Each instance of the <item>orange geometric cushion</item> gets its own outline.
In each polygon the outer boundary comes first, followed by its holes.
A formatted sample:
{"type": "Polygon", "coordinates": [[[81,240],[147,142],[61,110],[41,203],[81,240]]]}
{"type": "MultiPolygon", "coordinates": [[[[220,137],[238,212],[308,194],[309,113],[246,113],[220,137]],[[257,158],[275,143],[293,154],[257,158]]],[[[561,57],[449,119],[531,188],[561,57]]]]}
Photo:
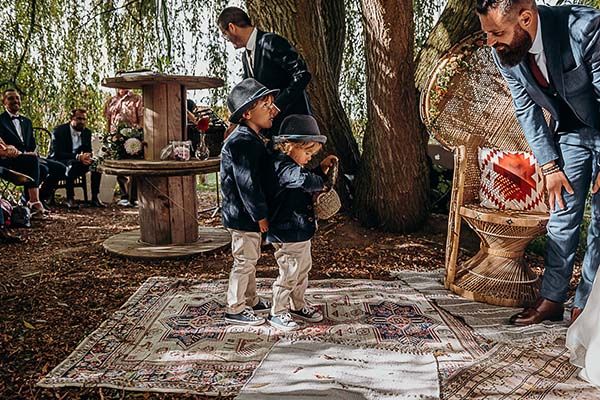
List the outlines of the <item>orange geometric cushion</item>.
{"type": "Polygon", "coordinates": [[[479,195],[481,206],[493,209],[547,212],[548,210],[544,200],[544,185],[543,176],[535,158],[531,152],[515,151],[505,151],[487,148],[480,148],[478,155],[479,166],[481,171],[481,179],[479,195]]]}

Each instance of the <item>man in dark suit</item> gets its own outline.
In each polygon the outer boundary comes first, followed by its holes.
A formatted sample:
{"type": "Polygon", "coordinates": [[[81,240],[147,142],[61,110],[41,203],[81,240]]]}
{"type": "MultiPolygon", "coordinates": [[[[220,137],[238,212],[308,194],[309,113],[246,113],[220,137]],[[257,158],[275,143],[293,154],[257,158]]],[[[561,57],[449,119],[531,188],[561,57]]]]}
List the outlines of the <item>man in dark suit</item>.
{"type": "Polygon", "coordinates": [[[40,200],[47,200],[53,192],[53,186],[65,173],[65,167],[59,163],[38,157],[36,143],[31,120],[24,116],[20,115],[21,101],[19,93],[14,89],[8,89],[3,92],[3,104],[6,111],[0,115],[0,137],[7,146],[11,146],[19,152],[18,156],[5,159],[1,165],[32,177],[34,182],[24,185],[27,190],[26,195],[33,212],[45,212],[46,210],[40,200]],[[36,163],[39,170],[36,173],[36,163]],[[41,188],[38,188],[43,181],[41,188]]]}
{"type": "MultiPolygon", "coordinates": [[[[557,7],[537,6],[534,0],[477,0],[477,12],[483,29],[487,35],[497,66],[507,82],[513,98],[516,113],[532,151],[542,168],[552,212],[549,220],[545,267],[540,296],[535,305],[512,317],[510,322],[519,325],[529,325],[548,320],[561,321],[576,253],[585,205],[591,182],[598,172],[595,155],[600,149],[600,40],[600,10],[580,6],[567,6],[557,7]],[[550,124],[546,123],[542,109],[547,110],[551,116],[550,124]]],[[[592,198],[592,219],[588,230],[587,249],[582,268],[582,276],[577,289],[571,314],[571,321],[575,320],[586,303],[600,262],[600,196],[595,194],[592,198]]]]}
{"type": "Polygon", "coordinates": [[[286,39],[274,33],[263,32],[253,26],[246,12],[236,7],[226,7],[219,16],[217,22],[222,33],[233,45],[236,49],[245,48],[244,54],[242,58],[244,78],[254,78],[269,89],[279,89],[280,91],[274,102],[274,106],[278,112],[271,129],[263,132],[265,136],[270,137],[277,133],[281,122],[287,115],[296,114],[311,115],[312,113],[309,100],[305,89],[310,81],[311,77],[304,60],[286,39]]]}
{"type": "MultiPolygon", "coordinates": [[[[88,172],[93,161],[92,156],[92,132],[86,127],[87,121],[87,111],[82,108],[77,108],[71,111],[70,122],[56,127],[52,135],[51,151],[49,158],[65,165],[67,170],[66,187],[67,198],[66,203],[67,207],[72,208],[77,208],[74,197],[74,180],[88,172]]],[[[95,207],[105,207],[98,199],[101,178],[101,174],[94,170],[91,173],[91,182],[92,198],[91,205],[95,207]]]]}

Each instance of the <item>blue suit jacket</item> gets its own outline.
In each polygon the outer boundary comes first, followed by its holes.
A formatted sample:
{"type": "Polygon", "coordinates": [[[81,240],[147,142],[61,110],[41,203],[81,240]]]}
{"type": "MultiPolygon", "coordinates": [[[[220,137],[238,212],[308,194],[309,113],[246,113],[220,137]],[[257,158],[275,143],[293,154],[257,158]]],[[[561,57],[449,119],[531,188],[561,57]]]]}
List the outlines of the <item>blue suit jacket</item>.
{"type": "Polygon", "coordinates": [[[315,212],[313,206],[313,194],[323,190],[325,182],[325,175],[318,165],[312,172],[297,164],[292,158],[278,151],[273,158],[274,171],[277,179],[275,188],[270,192],[273,196],[270,200],[269,230],[266,236],[267,242],[274,243],[289,243],[307,241],[313,237],[317,227],[315,212]]]}
{"type": "MultiPolygon", "coordinates": [[[[581,6],[564,6],[556,7],[538,6],[541,21],[542,37],[548,72],[558,92],[574,112],[576,117],[587,126],[600,130],[600,39],[600,10],[581,6]]],[[[537,84],[525,61],[514,67],[505,67],[500,63],[494,49],[493,56],[500,71],[506,80],[512,95],[517,117],[524,131],[527,140],[534,154],[541,165],[559,158],[556,146],[555,134],[560,128],[561,121],[556,100],[542,91],[537,84]],[[546,109],[552,116],[550,127],[545,121],[542,108],[546,109]]]]}
{"type": "Polygon", "coordinates": [[[267,198],[268,188],[273,186],[269,179],[273,179],[272,166],[266,146],[252,129],[244,125],[239,125],[228,137],[224,143],[221,154],[220,176],[221,180],[223,225],[228,228],[244,231],[259,232],[258,220],[268,218],[267,198]]]}

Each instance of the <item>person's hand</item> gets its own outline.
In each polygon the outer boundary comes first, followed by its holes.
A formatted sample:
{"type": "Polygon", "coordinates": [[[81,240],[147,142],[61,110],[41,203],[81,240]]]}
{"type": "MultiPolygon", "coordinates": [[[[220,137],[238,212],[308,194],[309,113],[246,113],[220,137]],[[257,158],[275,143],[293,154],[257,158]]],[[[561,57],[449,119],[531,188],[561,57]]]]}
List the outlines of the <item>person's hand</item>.
{"type": "Polygon", "coordinates": [[[555,205],[558,201],[558,205],[561,210],[566,208],[565,203],[562,196],[563,187],[566,192],[570,194],[575,194],[563,171],[559,171],[546,176],[546,188],[548,193],[551,213],[555,211],[555,205]]]}
{"type": "Polygon", "coordinates": [[[337,156],[333,155],[330,155],[321,161],[320,166],[322,170],[325,174],[327,174],[330,168],[337,164],[339,160],[337,156]]]}
{"type": "Polygon", "coordinates": [[[263,233],[267,232],[269,229],[269,224],[267,219],[266,218],[258,221],[260,232],[263,233]]]}
{"type": "Polygon", "coordinates": [[[80,157],[80,161],[85,165],[91,165],[93,160],[92,159],[92,154],[90,153],[82,153],[80,157]]]}
{"type": "Polygon", "coordinates": [[[21,154],[21,152],[14,146],[10,145],[0,144],[0,156],[10,158],[14,158],[21,154]]]}
{"type": "Polygon", "coordinates": [[[595,194],[599,191],[600,187],[600,172],[599,172],[593,185],[592,189],[592,193],[595,194]]]}

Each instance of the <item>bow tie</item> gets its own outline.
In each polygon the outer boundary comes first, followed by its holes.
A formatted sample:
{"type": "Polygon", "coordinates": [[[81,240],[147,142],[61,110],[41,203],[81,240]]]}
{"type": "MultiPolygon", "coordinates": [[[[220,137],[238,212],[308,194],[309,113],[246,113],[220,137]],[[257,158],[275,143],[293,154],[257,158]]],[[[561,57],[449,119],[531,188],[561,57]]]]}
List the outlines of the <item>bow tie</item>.
{"type": "Polygon", "coordinates": [[[20,116],[11,116],[11,120],[20,119],[20,116]]]}

